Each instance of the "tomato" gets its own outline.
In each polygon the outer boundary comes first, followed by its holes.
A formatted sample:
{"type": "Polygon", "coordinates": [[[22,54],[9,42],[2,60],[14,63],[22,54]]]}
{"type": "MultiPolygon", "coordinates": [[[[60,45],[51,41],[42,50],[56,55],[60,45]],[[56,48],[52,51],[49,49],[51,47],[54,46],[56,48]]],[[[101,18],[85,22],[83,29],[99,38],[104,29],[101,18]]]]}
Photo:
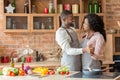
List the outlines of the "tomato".
{"type": "Polygon", "coordinates": [[[19,70],[19,74],[20,76],[24,76],[25,75],[25,71],[23,70],[19,70]]]}
{"type": "Polygon", "coordinates": [[[53,70],[50,72],[53,76],[55,73],[55,71],[53,70]]]}
{"type": "Polygon", "coordinates": [[[8,74],[10,76],[12,72],[13,71],[9,71],[8,74]]]}
{"type": "Polygon", "coordinates": [[[64,71],[61,71],[60,74],[63,75],[65,74],[64,71]]]}
{"type": "Polygon", "coordinates": [[[15,73],[12,72],[10,75],[11,76],[15,76],[15,73]]]}
{"type": "Polygon", "coordinates": [[[66,75],[69,75],[71,73],[68,71],[67,70],[66,75]]]}
{"type": "Polygon", "coordinates": [[[50,75],[50,72],[48,70],[47,75],[50,75]]]}
{"type": "Polygon", "coordinates": [[[9,71],[8,74],[10,76],[15,76],[15,73],[13,71],[9,71]]]}

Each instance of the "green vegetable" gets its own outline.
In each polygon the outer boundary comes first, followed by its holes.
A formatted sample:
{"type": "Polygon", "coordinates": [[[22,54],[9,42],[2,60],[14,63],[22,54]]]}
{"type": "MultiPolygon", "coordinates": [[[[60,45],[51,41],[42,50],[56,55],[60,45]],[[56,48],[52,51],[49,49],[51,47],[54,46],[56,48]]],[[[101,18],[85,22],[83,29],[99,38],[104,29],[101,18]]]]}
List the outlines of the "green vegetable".
{"type": "Polygon", "coordinates": [[[0,75],[3,75],[3,73],[4,72],[0,71],[0,75]]]}

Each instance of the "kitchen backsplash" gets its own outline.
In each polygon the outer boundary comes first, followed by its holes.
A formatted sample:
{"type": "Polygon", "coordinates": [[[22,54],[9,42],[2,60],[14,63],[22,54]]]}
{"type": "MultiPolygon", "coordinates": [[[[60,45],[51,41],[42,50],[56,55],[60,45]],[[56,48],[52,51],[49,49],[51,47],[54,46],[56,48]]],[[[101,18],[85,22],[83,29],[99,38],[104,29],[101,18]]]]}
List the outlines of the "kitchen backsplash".
{"type": "MultiPolygon", "coordinates": [[[[50,52],[54,50],[54,48],[58,47],[58,46],[55,41],[55,33],[43,33],[45,34],[41,33],[36,34],[28,33],[13,33],[11,34],[7,33],[7,34],[2,31],[4,31],[3,24],[4,23],[3,20],[4,22],[3,17],[3,0],[0,0],[0,55],[7,55],[14,50],[16,50],[20,48],[24,48],[24,46],[29,45],[32,49],[37,50],[39,50],[44,53],[50,52]]],[[[115,0],[106,0],[106,19],[107,17],[106,22],[107,24],[106,25],[108,29],[111,28],[118,28],[118,26],[116,22],[116,21],[120,20],[120,2],[119,0],[113,1],[115,0]]],[[[81,34],[79,34],[79,37],[81,37],[81,34]]]]}

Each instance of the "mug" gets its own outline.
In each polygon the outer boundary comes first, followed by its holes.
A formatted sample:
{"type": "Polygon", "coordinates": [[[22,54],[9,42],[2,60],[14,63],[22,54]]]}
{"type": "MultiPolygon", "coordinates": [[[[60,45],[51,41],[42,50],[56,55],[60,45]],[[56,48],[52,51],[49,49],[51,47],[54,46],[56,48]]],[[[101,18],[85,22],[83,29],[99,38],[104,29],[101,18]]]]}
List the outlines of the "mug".
{"type": "Polygon", "coordinates": [[[4,63],[8,63],[9,61],[9,56],[4,56],[4,63]]]}
{"type": "Polygon", "coordinates": [[[26,56],[26,62],[29,63],[31,62],[31,56],[26,56]]]}

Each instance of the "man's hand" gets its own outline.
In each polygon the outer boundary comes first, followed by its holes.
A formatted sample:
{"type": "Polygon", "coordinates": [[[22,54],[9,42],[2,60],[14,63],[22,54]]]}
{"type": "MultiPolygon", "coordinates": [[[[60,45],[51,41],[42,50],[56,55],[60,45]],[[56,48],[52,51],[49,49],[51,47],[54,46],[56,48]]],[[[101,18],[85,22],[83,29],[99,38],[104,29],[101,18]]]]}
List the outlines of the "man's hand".
{"type": "Polygon", "coordinates": [[[83,48],[83,52],[88,53],[92,55],[94,55],[94,48],[90,47],[85,47],[87,48],[83,48]]]}

